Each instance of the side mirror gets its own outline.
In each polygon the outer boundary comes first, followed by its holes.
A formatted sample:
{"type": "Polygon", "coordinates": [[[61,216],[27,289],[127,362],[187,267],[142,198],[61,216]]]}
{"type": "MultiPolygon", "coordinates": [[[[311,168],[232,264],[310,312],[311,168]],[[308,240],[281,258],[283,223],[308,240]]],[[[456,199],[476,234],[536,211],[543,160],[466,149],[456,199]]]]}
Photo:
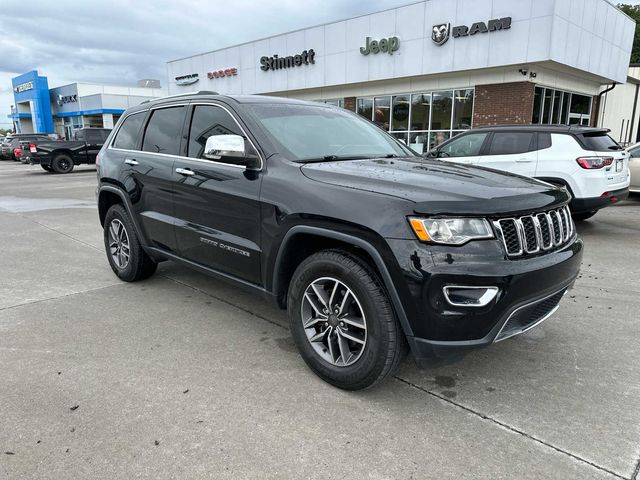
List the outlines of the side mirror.
{"type": "Polygon", "coordinates": [[[247,152],[245,146],[245,139],[241,135],[216,135],[208,137],[202,157],[209,160],[218,161],[238,165],[243,165],[249,168],[258,168],[260,163],[258,155],[251,150],[247,152]]]}

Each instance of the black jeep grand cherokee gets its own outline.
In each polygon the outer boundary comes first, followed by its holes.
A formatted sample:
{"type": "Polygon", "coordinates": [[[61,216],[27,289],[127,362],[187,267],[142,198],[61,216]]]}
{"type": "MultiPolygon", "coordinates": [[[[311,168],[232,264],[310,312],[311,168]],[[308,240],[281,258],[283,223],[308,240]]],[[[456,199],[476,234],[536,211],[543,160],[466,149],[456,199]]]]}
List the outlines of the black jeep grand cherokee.
{"type": "Polygon", "coordinates": [[[288,312],[291,332],[304,361],[323,379],[339,387],[352,390],[369,387],[393,372],[409,347],[420,366],[456,359],[467,351],[521,333],[551,316],[578,273],[583,247],[569,215],[567,192],[545,183],[492,170],[421,158],[371,123],[345,110],[313,103],[261,96],[228,97],[203,92],[151,101],[126,111],[98,156],[98,203],[108,261],[117,276],[129,282],[153,275],[158,262],[170,259],[230,281],[270,298],[288,312]]]}

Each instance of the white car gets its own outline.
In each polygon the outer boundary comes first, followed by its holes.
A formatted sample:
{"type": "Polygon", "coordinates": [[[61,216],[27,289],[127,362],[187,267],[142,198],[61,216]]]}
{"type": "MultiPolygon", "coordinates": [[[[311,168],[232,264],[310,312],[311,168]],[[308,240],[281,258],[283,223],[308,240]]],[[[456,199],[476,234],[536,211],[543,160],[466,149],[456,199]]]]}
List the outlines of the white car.
{"type": "Polygon", "coordinates": [[[608,129],[560,125],[508,125],[476,128],[458,135],[431,150],[427,156],[441,158],[449,161],[492,168],[534,178],[567,188],[573,197],[570,206],[573,218],[577,220],[584,220],[591,217],[600,209],[628,197],[630,181],[628,153],[608,135],[608,129]]]}
{"type": "Polygon", "coordinates": [[[629,169],[631,178],[630,185],[630,191],[640,193],[640,143],[637,143],[625,149],[627,150],[629,161],[629,169]]]}

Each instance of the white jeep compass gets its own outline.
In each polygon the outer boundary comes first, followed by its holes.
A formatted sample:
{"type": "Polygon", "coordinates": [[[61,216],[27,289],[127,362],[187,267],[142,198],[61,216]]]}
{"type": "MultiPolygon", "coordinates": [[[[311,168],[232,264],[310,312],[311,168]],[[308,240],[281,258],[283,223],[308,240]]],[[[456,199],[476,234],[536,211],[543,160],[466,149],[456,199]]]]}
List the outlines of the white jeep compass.
{"type": "Polygon", "coordinates": [[[430,151],[427,156],[440,158],[450,161],[492,168],[538,179],[567,188],[573,197],[570,206],[574,220],[584,220],[591,217],[600,209],[627,197],[630,181],[628,155],[608,134],[608,129],[560,125],[511,125],[503,126],[480,127],[458,135],[430,151]]]}

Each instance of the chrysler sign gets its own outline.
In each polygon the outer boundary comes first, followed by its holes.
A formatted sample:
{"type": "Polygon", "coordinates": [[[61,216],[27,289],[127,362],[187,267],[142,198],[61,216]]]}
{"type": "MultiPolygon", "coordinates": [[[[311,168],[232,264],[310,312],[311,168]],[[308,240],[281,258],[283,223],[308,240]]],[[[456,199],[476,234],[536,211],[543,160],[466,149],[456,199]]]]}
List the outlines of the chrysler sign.
{"type": "Polygon", "coordinates": [[[466,25],[462,25],[451,27],[449,23],[446,23],[433,25],[431,37],[433,41],[436,45],[442,45],[447,42],[450,36],[454,38],[468,36],[472,36],[478,33],[486,33],[501,30],[511,29],[512,17],[502,17],[504,18],[490,20],[486,23],[480,22],[473,23],[470,27],[466,25]]]}
{"type": "Polygon", "coordinates": [[[176,84],[179,85],[184,86],[193,84],[199,81],[199,77],[197,73],[193,73],[193,74],[184,75],[176,77],[175,78],[176,84]]]}

